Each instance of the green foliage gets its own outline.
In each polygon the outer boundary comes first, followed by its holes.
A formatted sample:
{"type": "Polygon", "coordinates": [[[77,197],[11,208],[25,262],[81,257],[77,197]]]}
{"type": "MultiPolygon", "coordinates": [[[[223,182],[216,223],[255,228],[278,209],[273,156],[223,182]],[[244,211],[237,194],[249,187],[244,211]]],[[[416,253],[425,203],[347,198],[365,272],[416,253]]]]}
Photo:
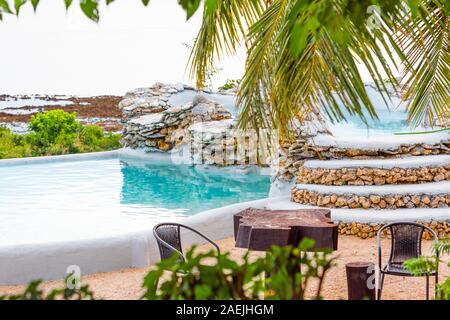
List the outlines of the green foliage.
{"type": "Polygon", "coordinates": [[[7,128],[0,127],[0,159],[12,158],[16,158],[27,157],[32,156],[32,146],[28,143],[24,137],[16,134],[11,133],[7,128]]]}
{"type": "Polygon", "coordinates": [[[227,79],[224,85],[221,86],[217,89],[222,90],[227,90],[235,88],[237,88],[241,82],[241,80],[239,79],[236,80],[232,79],[227,79]]]}
{"type": "Polygon", "coordinates": [[[80,152],[93,152],[116,149],[120,147],[120,143],[121,135],[115,134],[110,132],[105,135],[103,131],[100,127],[92,125],[88,125],[81,128],[78,137],[78,142],[77,144],[80,152]]]}
{"type": "MultiPolygon", "coordinates": [[[[437,242],[433,246],[433,256],[423,256],[405,261],[404,265],[406,270],[410,271],[414,276],[420,276],[429,275],[439,270],[439,266],[442,261],[440,259],[441,255],[450,254],[450,238],[446,238],[437,242]]],[[[448,275],[443,282],[437,285],[436,295],[436,299],[441,300],[450,300],[450,278],[448,275]]],[[[447,266],[450,268],[450,261],[447,266]]]]}
{"type": "MultiPolygon", "coordinates": [[[[29,283],[27,287],[24,292],[16,295],[0,296],[0,300],[95,300],[94,293],[90,290],[89,286],[82,286],[79,288],[74,287],[72,290],[67,287],[54,289],[49,292],[45,294],[41,288],[42,282],[41,280],[37,280],[29,283]]],[[[65,280],[65,283],[68,283],[72,275],[68,275],[65,280]]]]}
{"type": "MultiPolygon", "coordinates": [[[[0,0],[0,21],[2,12],[10,14],[14,14],[19,15],[21,8],[27,3],[31,3],[34,10],[36,10],[41,1],[39,0],[16,0],[12,1],[4,0],[0,0]],[[14,7],[14,10],[10,9],[14,7]]],[[[83,13],[90,19],[98,23],[100,17],[98,8],[101,0],[79,0],[79,5],[83,13]]],[[[192,0],[186,0],[182,1],[186,7],[186,9],[192,11],[192,3],[196,2],[192,0]]],[[[66,9],[69,9],[72,5],[74,1],[72,0],[64,0],[64,2],[66,9]]],[[[151,0],[142,0],[143,5],[147,6],[151,0]]],[[[116,0],[105,0],[106,5],[109,5],[116,0]]],[[[194,11],[198,8],[198,4],[194,11]]]]}
{"type": "Polygon", "coordinates": [[[61,110],[52,110],[32,117],[29,125],[31,132],[25,135],[14,134],[5,128],[0,128],[0,159],[38,156],[57,155],[76,153],[107,151],[120,148],[120,143],[121,135],[109,133],[105,135],[100,127],[91,125],[83,126],[77,121],[75,112],[71,114],[61,110]]]}
{"type": "Polygon", "coordinates": [[[68,113],[62,110],[53,110],[44,113],[40,113],[32,117],[29,126],[30,130],[34,133],[31,137],[34,141],[35,145],[44,149],[56,144],[69,146],[74,144],[75,139],[81,128],[81,124],[77,122],[76,115],[75,113],[68,113]]]}
{"type": "Polygon", "coordinates": [[[387,77],[390,83],[397,85],[396,71],[403,75],[403,81],[409,88],[404,98],[408,100],[410,120],[415,125],[446,116],[450,105],[448,89],[450,85],[449,60],[449,17],[450,7],[445,0],[410,1],[402,0],[351,1],[303,0],[276,0],[272,1],[256,0],[224,0],[215,5],[212,10],[205,5],[203,20],[191,57],[191,74],[197,78],[197,86],[201,87],[206,74],[225,54],[234,54],[241,43],[246,45],[247,51],[246,69],[238,95],[238,101],[242,107],[239,124],[243,128],[264,129],[268,128],[279,129],[282,137],[291,137],[296,134],[296,123],[306,121],[311,114],[325,114],[334,121],[344,120],[343,104],[349,114],[358,115],[366,122],[365,113],[371,118],[377,118],[375,109],[367,95],[360,70],[362,66],[367,70],[380,91],[385,91],[386,85],[383,80],[387,77]]]}
{"type": "MultiPolygon", "coordinates": [[[[187,19],[189,19],[198,9],[200,5],[201,0],[178,0],[178,2],[186,12],[187,16],[187,19]]],[[[209,0],[207,0],[207,2],[212,2],[209,0]]]]}
{"type": "Polygon", "coordinates": [[[450,40],[450,8],[449,1],[437,0],[429,0],[427,1],[408,1],[419,3],[411,15],[402,16],[397,24],[395,40],[403,50],[407,64],[402,76],[404,81],[409,87],[405,95],[408,100],[409,119],[414,125],[431,124],[437,119],[444,124],[450,108],[450,40]]]}
{"type": "Polygon", "coordinates": [[[308,254],[302,253],[314,247],[314,241],[306,239],[296,248],[291,246],[283,247],[274,247],[267,253],[266,257],[251,261],[248,252],[239,264],[230,258],[228,253],[219,255],[214,251],[196,254],[193,247],[186,255],[187,261],[181,262],[176,256],[162,261],[145,277],[143,286],[146,291],[143,296],[144,299],[156,300],[177,300],[181,299],[196,300],[209,300],[214,299],[237,300],[272,299],[304,299],[306,290],[311,279],[319,279],[319,285],[314,296],[317,300],[321,298],[321,285],[327,272],[333,265],[334,259],[330,258],[330,251],[312,253],[308,254]],[[167,269],[171,272],[170,278],[163,277],[167,269]]]}

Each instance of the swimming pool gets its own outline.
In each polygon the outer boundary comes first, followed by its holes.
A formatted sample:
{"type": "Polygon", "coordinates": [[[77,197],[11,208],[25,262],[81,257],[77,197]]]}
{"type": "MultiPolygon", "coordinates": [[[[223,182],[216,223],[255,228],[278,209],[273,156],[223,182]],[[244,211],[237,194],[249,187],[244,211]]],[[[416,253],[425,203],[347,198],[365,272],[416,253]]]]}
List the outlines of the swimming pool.
{"type": "MultiPolygon", "coordinates": [[[[372,137],[382,135],[391,135],[397,132],[408,131],[413,131],[415,130],[407,121],[408,115],[406,108],[406,103],[396,96],[390,96],[390,101],[387,96],[385,101],[379,91],[371,86],[366,86],[366,92],[374,107],[379,119],[372,119],[366,109],[363,109],[363,114],[366,119],[365,123],[359,116],[349,114],[346,110],[343,102],[338,103],[342,110],[346,120],[336,123],[329,122],[328,126],[330,130],[335,136],[342,137],[372,137]]],[[[418,130],[423,130],[423,128],[415,128],[418,130]]]]}
{"type": "Polygon", "coordinates": [[[150,227],[158,222],[172,220],[193,215],[199,212],[228,205],[267,197],[270,186],[270,176],[260,175],[254,168],[243,173],[230,170],[209,169],[202,167],[175,165],[167,161],[126,158],[113,158],[81,161],[55,162],[0,167],[0,217],[2,221],[0,228],[0,245],[11,245],[85,239],[107,234],[150,227]]]}

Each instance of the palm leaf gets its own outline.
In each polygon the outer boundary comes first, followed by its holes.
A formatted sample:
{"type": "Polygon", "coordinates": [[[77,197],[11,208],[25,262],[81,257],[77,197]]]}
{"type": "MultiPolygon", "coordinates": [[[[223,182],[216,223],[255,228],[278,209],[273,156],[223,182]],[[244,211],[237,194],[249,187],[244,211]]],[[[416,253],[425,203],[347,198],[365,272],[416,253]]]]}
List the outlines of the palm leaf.
{"type": "Polygon", "coordinates": [[[404,97],[408,101],[409,119],[416,126],[423,124],[432,124],[436,118],[443,122],[444,118],[449,116],[450,104],[450,18],[448,4],[445,8],[445,2],[440,0],[433,1],[423,1],[419,8],[417,17],[407,13],[402,14],[396,26],[396,35],[395,39],[405,54],[405,66],[403,76],[403,80],[408,88],[404,97]]]}
{"type": "Polygon", "coordinates": [[[267,128],[281,129],[281,135],[287,137],[296,131],[299,122],[303,122],[310,115],[326,114],[332,121],[340,121],[345,118],[339,102],[344,103],[347,113],[359,115],[364,121],[364,109],[371,118],[376,118],[376,113],[368,97],[357,66],[361,61],[376,80],[381,90],[384,86],[382,71],[386,74],[392,82],[396,81],[384,56],[379,43],[387,47],[387,43],[368,32],[361,32],[361,28],[348,20],[337,2],[327,9],[328,19],[337,22],[331,25],[324,25],[307,35],[305,44],[298,56],[293,54],[291,42],[297,25],[306,25],[312,17],[306,9],[299,15],[296,1],[272,1],[271,5],[256,23],[250,29],[248,38],[251,45],[249,50],[245,73],[239,93],[239,100],[242,104],[240,127],[267,128]],[[346,34],[344,39],[335,36],[346,34]],[[381,63],[382,67],[377,66],[381,63]]]}
{"type": "Polygon", "coordinates": [[[263,11],[264,0],[224,0],[222,1],[217,1],[213,7],[205,7],[203,15],[202,25],[196,38],[190,58],[191,71],[191,75],[196,78],[197,85],[200,90],[203,87],[208,71],[214,68],[214,64],[219,60],[223,53],[234,54],[237,48],[244,39],[247,28],[256,21],[263,11]]]}

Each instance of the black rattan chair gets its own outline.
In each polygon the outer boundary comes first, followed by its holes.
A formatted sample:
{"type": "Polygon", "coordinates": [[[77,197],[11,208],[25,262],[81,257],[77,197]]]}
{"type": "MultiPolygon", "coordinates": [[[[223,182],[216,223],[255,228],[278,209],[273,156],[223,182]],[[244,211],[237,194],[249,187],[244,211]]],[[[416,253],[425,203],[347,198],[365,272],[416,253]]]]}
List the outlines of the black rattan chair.
{"type": "MultiPolygon", "coordinates": [[[[379,229],[377,236],[378,248],[378,263],[380,276],[377,293],[377,299],[380,300],[381,298],[382,291],[385,275],[404,276],[414,276],[404,268],[403,264],[406,260],[419,257],[422,252],[422,235],[425,230],[429,231],[434,237],[434,241],[438,240],[436,233],[431,229],[423,225],[410,222],[397,222],[386,225],[379,229]],[[383,230],[390,228],[391,236],[391,250],[389,259],[386,265],[382,268],[382,256],[381,237],[383,230]]],[[[426,274],[426,298],[429,299],[429,276],[435,276],[435,286],[438,282],[438,273],[437,271],[431,274],[426,274]]]]}
{"type": "Polygon", "coordinates": [[[187,261],[183,253],[180,230],[185,229],[190,231],[196,234],[204,239],[214,246],[218,253],[220,255],[220,250],[217,244],[206,236],[194,229],[184,225],[176,223],[163,223],[156,225],[153,229],[153,234],[157,241],[160,253],[161,260],[169,258],[176,253],[181,261],[187,261]]]}

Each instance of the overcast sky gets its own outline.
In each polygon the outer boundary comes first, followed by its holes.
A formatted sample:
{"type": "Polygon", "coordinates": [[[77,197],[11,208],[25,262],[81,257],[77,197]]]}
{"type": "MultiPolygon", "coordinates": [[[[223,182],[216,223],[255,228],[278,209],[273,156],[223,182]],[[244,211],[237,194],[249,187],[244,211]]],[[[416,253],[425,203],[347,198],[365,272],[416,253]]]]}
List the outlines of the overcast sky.
{"type": "MultiPolygon", "coordinates": [[[[115,94],[121,95],[134,88],[148,86],[157,81],[174,83],[179,82],[190,83],[186,68],[189,51],[182,43],[192,44],[200,25],[201,11],[187,22],[184,12],[175,0],[151,0],[149,7],[144,7],[139,0],[118,0],[107,7],[101,7],[101,20],[98,25],[86,18],[78,7],[77,0],[66,14],[63,0],[42,0],[36,15],[29,4],[23,7],[19,18],[8,16],[0,24],[1,49],[0,54],[0,94],[63,94],[86,95],[115,94]]],[[[215,77],[214,86],[219,86],[227,79],[242,78],[246,53],[242,47],[237,57],[223,59],[219,65],[224,69],[215,77]]],[[[363,80],[370,81],[368,73],[363,71],[363,80]]]]}
{"type": "MultiPolygon", "coordinates": [[[[1,50],[0,55],[0,94],[29,94],[33,93],[94,95],[101,94],[123,94],[127,91],[139,87],[148,86],[156,81],[171,82],[189,82],[186,64],[189,51],[182,43],[192,43],[200,24],[200,13],[186,22],[185,14],[175,0],[152,0],[147,8],[141,5],[140,0],[119,0],[107,7],[101,8],[101,20],[98,25],[84,17],[76,4],[66,14],[63,0],[40,0],[42,2],[35,15],[30,5],[25,6],[18,19],[14,17],[7,17],[0,25],[1,50]]],[[[242,53],[240,57],[225,60],[220,65],[225,69],[214,79],[217,86],[228,78],[237,78],[242,76],[244,61],[242,53]]]]}

